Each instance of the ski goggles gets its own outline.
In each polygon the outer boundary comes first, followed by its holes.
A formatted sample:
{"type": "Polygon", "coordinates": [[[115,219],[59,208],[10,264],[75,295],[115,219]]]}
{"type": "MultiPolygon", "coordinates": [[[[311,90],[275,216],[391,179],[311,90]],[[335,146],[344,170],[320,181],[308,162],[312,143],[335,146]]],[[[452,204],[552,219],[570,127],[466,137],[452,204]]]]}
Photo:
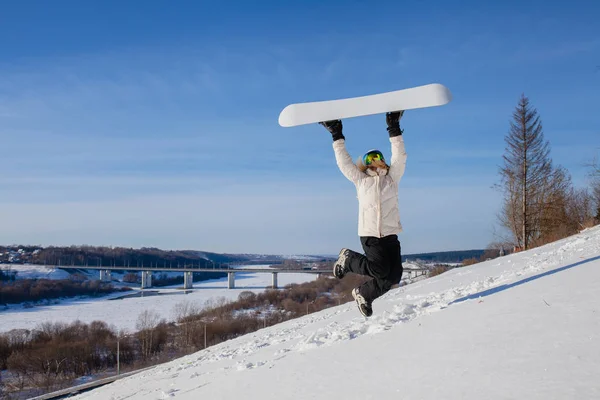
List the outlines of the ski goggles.
{"type": "Polygon", "coordinates": [[[368,166],[372,164],[372,162],[377,161],[384,161],[384,158],[382,153],[381,152],[377,150],[372,150],[374,151],[370,151],[363,156],[363,161],[364,165],[368,166]]]}

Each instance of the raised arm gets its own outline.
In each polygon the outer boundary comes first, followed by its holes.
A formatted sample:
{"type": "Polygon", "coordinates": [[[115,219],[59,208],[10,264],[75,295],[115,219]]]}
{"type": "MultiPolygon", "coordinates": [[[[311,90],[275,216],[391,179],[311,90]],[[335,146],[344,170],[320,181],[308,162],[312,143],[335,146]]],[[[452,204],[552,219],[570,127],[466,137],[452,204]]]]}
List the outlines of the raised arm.
{"type": "Polygon", "coordinates": [[[333,141],[333,147],[337,165],[342,173],[347,179],[356,184],[360,179],[364,178],[365,174],[359,170],[357,166],[354,163],[345,146],[345,138],[342,132],[342,124],[341,120],[336,120],[334,121],[320,122],[332,135],[333,141]]]}
{"type": "Polygon", "coordinates": [[[405,111],[400,111],[392,113],[386,113],[386,120],[388,127],[387,129],[389,134],[391,145],[391,162],[389,171],[389,175],[395,182],[399,182],[404,173],[406,164],[407,157],[402,134],[404,130],[400,130],[399,121],[405,111]]]}

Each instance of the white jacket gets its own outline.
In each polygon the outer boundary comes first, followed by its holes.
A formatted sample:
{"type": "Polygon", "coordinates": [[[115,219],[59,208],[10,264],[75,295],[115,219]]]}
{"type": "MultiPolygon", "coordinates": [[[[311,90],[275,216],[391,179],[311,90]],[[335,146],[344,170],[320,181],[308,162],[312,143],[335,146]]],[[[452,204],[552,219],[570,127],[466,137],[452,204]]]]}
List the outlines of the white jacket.
{"type": "Polygon", "coordinates": [[[372,176],[360,170],[354,163],[346,148],[344,139],[337,140],[333,144],[337,165],[345,177],[355,184],[359,203],[359,211],[358,232],[359,236],[365,236],[382,237],[399,233],[403,230],[400,221],[398,201],[398,184],[404,173],[407,157],[402,135],[390,138],[392,155],[388,174],[383,176],[372,176]]]}

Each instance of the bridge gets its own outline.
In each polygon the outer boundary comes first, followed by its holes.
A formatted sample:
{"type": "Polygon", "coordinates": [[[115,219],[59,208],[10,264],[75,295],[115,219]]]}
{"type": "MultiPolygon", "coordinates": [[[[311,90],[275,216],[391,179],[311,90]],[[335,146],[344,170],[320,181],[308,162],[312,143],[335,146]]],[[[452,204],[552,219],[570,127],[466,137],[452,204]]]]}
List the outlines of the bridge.
{"type": "Polygon", "coordinates": [[[190,267],[157,267],[129,266],[125,267],[119,266],[56,266],[56,268],[78,270],[100,270],[100,281],[110,282],[112,278],[112,271],[139,271],[142,273],[141,278],[141,288],[144,289],[152,287],[152,274],[155,272],[182,272],[184,275],[184,289],[191,289],[193,286],[193,272],[226,273],[228,277],[228,289],[235,289],[235,277],[236,273],[272,273],[272,288],[278,288],[278,274],[283,273],[303,273],[323,275],[332,274],[332,269],[294,269],[272,268],[212,268],[190,267]]]}
{"type": "MultiPolygon", "coordinates": [[[[68,270],[98,270],[100,275],[100,281],[109,282],[112,280],[112,271],[141,271],[141,289],[152,288],[152,274],[155,272],[180,272],[184,274],[184,289],[189,289],[193,288],[193,272],[226,273],[228,277],[228,289],[235,289],[235,275],[238,273],[268,273],[272,274],[272,288],[278,288],[278,274],[283,273],[296,273],[326,275],[332,275],[332,269],[295,269],[273,268],[212,268],[190,267],[154,267],[132,266],[79,266],[73,265],[69,266],[57,265],[56,268],[68,270]]],[[[427,269],[404,269],[404,277],[408,272],[408,278],[426,275],[427,269]]]]}

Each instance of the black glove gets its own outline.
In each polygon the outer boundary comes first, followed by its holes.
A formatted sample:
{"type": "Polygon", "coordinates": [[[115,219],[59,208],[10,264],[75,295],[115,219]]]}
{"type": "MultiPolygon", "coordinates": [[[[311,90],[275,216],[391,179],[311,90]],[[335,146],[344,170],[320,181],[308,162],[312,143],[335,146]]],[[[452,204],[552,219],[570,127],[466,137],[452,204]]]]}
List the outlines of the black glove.
{"type": "Polygon", "coordinates": [[[342,121],[340,120],[330,120],[332,121],[319,122],[319,124],[323,125],[332,135],[333,140],[334,142],[340,139],[345,139],[345,138],[342,132],[343,127],[342,126],[342,121]]]}
{"type": "Polygon", "coordinates": [[[389,137],[393,137],[401,135],[404,131],[400,129],[399,120],[403,116],[404,110],[399,111],[386,113],[386,122],[388,127],[387,130],[389,134],[389,137]]]}

